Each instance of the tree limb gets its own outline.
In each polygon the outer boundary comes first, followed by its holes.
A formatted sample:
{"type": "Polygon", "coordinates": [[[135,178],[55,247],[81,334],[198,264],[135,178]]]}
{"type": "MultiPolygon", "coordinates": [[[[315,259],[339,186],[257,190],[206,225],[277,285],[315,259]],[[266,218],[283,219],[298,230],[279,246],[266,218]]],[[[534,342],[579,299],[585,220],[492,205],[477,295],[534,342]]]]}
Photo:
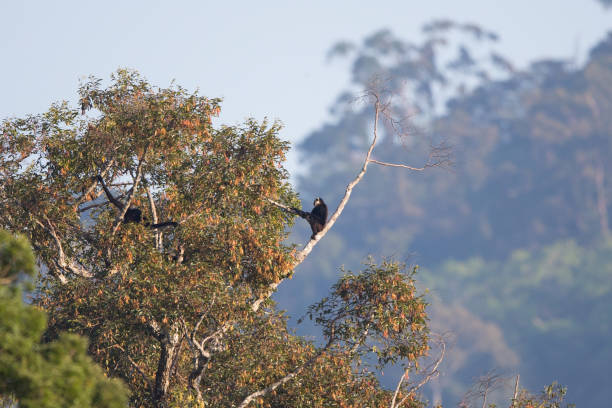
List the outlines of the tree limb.
{"type": "Polygon", "coordinates": [[[438,376],[439,374],[438,368],[443,360],[445,355],[446,345],[443,339],[439,338],[441,349],[440,355],[434,364],[429,372],[420,382],[409,388],[409,389],[405,397],[395,404],[396,399],[399,393],[403,381],[408,378],[409,368],[405,370],[397,385],[396,389],[391,402],[390,408],[398,408],[406,402],[408,398],[412,395],[418,390],[432,379],[438,376]]]}
{"type": "Polygon", "coordinates": [[[121,211],[117,214],[112,231],[111,236],[113,238],[120,226],[129,207],[130,209],[131,203],[138,188],[138,186],[142,177],[142,166],[144,165],[145,159],[150,143],[145,146],[141,157],[140,157],[136,172],[136,176],[134,178],[134,183],[132,188],[128,194],[125,202],[121,211]]]}
{"type": "MultiPolygon", "coordinates": [[[[152,218],[153,224],[157,224],[158,222],[157,212],[155,203],[149,187],[147,186],[146,191],[149,202],[152,218]]],[[[155,229],[155,245],[157,250],[161,250],[162,245],[163,233],[160,229],[155,229]]]]}
{"type": "MultiPolygon", "coordinates": [[[[302,250],[296,256],[291,270],[294,270],[310,253],[319,240],[329,231],[341,214],[348,202],[353,189],[361,180],[366,173],[370,158],[378,139],[378,124],[381,107],[379,95],[372,91],[369,96],[373,96],[375,100],[375,114],[374,121],[373,138],[366,155],[364,162],[360,171],[354,179],[346,187],[344,196],[335,211],[326,223],[323,229],[310,240],[302,250]]],[[[290,275],[286,275],[277,282],[270,284],[266,293],[253,303],[251,307],[252,311],[257,311],[265,299],[269,298],[279,285],[283,281],[290,275]]],[[[281,204],[281,208],[290,208],[281,204]]],[[[291,208],[290,212],[295,212],[291,208]]]]}
{"type": "MultiPolygon", "coordinates": [[[[74,205],[74,211],[78,211],[79,204],[80,205],[85,202],[91,193],[96,187],[98,182],[94,180],[79,199],[78,199],[74,205]]],[[[104,167],[101,172],[101,176],[104,177],[108,171],[112,166],[115,162],[114,158],[109,161],[108,161],[104,167]]]]}
{"type": "MultiPolygon", "coordinates": [[[[58,236],[52,223],[46,216],[43,216],[47,224],[47,227],[39,220],[33,216],[34,221],[52,236],[56,244],[58,252],[58,256],[55,263],[58,268],[64,271],[68,271],[75,275],[88,278],[94,277],[92,273],[82,266],[78,264],[71,259],[67,259],[61,241],[58,236]]],[[[61,283],[67,283],[64,276],[62,280],[62,274],[59,278],[61,283]]]]}
{"type": "Polygon", "coordinates": [[[429,167],[433,167],[435,165],[429,165],[427,164],[421,167],[415,167],[403,164],[390,163],[386,162],[379,161],[374,159],[370,159],[369,162],[376,164],[383,165],[381,166],[399,167],[404,168],[415,171],[422,171],[429,167]]]}

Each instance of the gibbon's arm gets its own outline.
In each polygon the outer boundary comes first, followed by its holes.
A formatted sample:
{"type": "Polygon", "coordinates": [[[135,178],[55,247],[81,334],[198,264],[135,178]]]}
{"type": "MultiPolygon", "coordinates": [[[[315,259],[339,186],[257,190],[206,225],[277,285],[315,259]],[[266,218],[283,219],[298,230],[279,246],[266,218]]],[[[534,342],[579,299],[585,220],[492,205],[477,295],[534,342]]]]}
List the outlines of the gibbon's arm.
{"type": "Polygon", "coordinates": [[[310,222],[310,221],[312,218],[312,214],[296,208],[295,207],[291,207],[291,211],[297,215],[305,219],[310,222]]]}
{"type": "Polygon", "coordinates": [[[101,184],[104,191],[109,201],[119,209],[121,210],[123,207],[123,203],[122,203],[114,197],[113,196],[105,184],[103,178],[99,175],[98,174],[97,179],[101,184]]]}
{"type": "Polygon", "coordinates": [[[294,214],[299,216],[307,220],[311,219],[312,217],[311,213],[298,209],[294,207],[289,207],[281,203],[280,203],[268,198],[265,198],[265,200],[286,212],[294,214]]]}

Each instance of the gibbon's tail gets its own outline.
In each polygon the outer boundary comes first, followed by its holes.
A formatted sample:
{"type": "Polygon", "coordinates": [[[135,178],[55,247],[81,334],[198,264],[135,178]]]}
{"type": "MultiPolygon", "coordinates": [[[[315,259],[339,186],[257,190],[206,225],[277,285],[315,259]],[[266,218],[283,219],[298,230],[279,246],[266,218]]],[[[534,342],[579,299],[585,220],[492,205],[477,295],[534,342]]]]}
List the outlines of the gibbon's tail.
{"type": "Polygon", "coordinates": [[[168,226],[172,226],[174,227],[178,226],[178,222],[168,221],[166,222],[165,222],[154,224],[150,224],[147,226],[151,229],[156,229],[168,226]]]}

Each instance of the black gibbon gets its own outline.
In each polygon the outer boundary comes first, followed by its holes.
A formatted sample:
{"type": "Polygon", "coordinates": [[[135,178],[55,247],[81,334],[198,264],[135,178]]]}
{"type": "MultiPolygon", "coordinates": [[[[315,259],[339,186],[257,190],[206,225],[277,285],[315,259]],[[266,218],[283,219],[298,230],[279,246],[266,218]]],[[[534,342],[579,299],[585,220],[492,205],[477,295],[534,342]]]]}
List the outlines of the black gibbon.
{"type": "Polygon", "coordinates": [[[299,216],[307,220],[312,230],[311,240],[315,238],[316,234],[323,230],[327,220],[328,211],[325,203],[322,198],[318,197],[314,200],[314,206],[310,213],[294,208],[293,209],[299,216]]]}
{"type": "MultiPolygon", "coordinates": [[[[123,221],[126,223],[141,223],[144,218],[142,215],[142,211],[137,207],[131,206],[125,213],[123,221]]],[[[96,178],[100,183],[109,201],[120,210],[123,208],[123,203],[122,203],[114,197],[105,184],[103,179],[99,174],[96,178]]],[[[154,224],[147,222],[144,224],[149,228],[154,229],[161,228],[167,226],[172,226],[176,227],[178,224],[172,221],[165,222],[154,224]]]]}

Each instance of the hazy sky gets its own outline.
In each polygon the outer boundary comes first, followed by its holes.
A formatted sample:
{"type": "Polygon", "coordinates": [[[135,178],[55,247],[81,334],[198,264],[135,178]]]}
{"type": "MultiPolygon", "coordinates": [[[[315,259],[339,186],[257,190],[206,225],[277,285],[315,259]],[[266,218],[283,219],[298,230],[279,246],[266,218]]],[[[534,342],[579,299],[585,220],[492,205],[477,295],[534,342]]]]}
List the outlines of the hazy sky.
{"type": "Polygon", "coordinates": [[[45,1],[0,0],[0,118],[44,111],[52,101],[64,99],[74,100],[79,79],[92,73],[105,79],[118,67],[136,68],[156,85],[167,86],[172,79],[188,89],[199,88],[204,96],[224,98],[221,122],[236,123],[247,117],[279,119],[286,125],[281,136],[294,142],[320,125],[327,116],[327,109],[339,90],[348,83],[347,66],[340,62],[326,64],[325,54],[334,42],[341,39],[358,41],[375,30],[388,28],[404,39],[418,39],[420,25],[434,18],[450,18],[460,22],[474,22],[501,34],[500,50],[521,66],[536,58],[581,56],[612,27],[612,12],[607,12],[594,0],[472,0],[384,1],[368,2],[351,0],[267,1],[45,1]]]}

